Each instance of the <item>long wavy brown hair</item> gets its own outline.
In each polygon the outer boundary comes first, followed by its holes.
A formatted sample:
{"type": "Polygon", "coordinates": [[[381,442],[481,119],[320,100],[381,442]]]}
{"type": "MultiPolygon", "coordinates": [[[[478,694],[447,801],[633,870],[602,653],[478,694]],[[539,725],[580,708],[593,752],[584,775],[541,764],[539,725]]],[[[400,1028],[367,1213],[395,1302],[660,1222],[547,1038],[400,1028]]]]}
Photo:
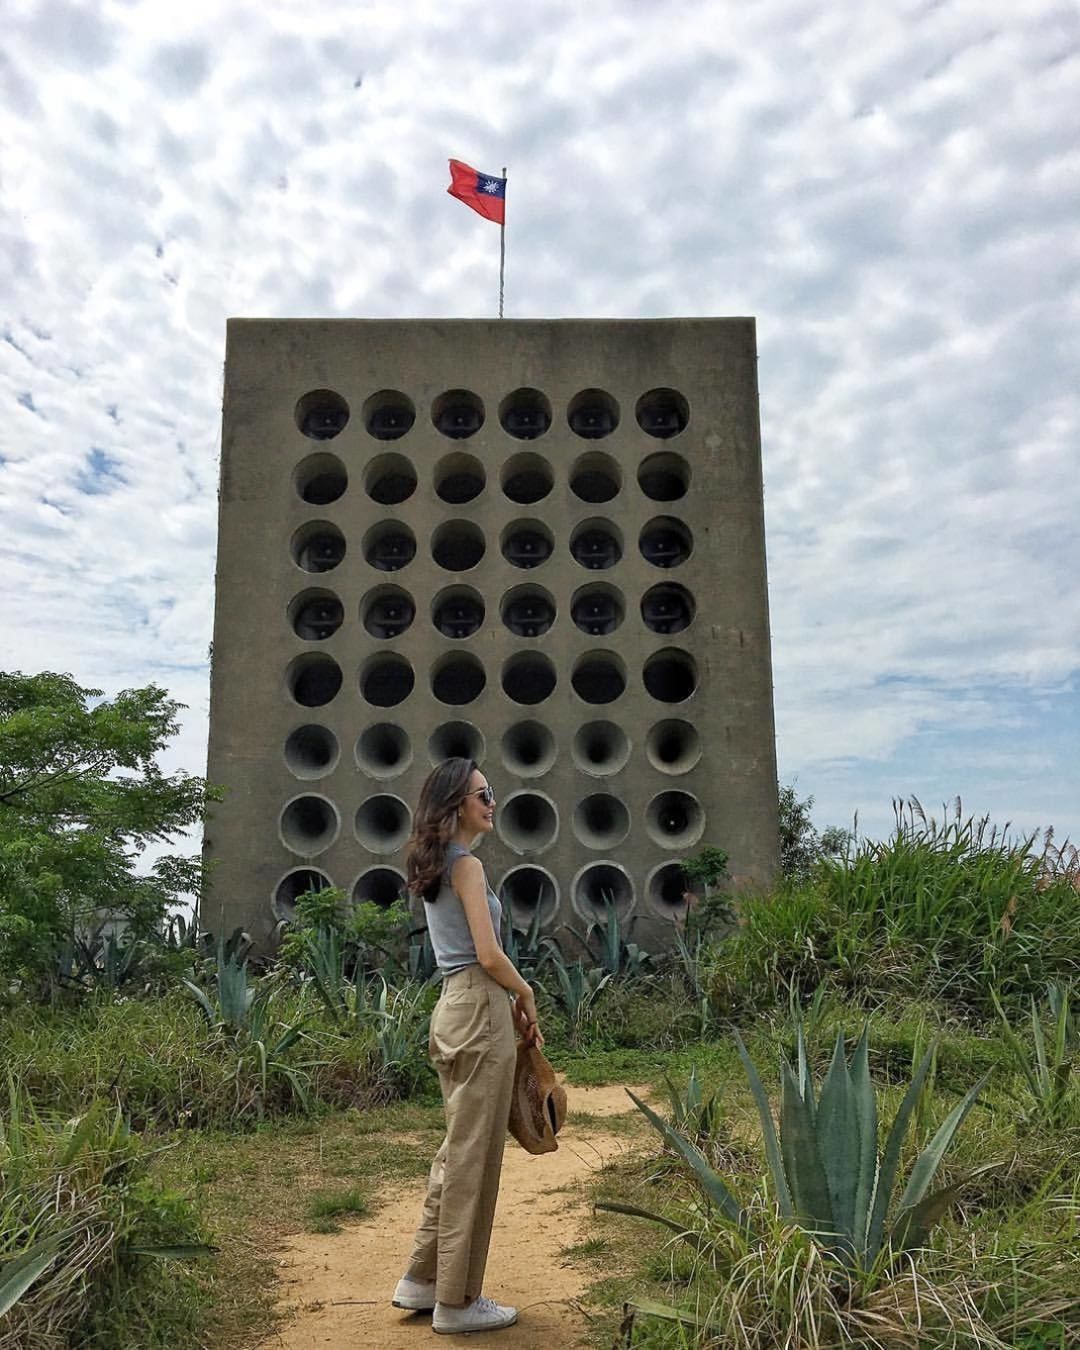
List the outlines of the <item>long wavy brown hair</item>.
{"type": "Polygon", "coordinates": [[[471,775],[478,766],[472,759],[453,757],[442,762],[431,771],[421,789],[413,821],[413,829],[406,845],[406,869],[408,890],[415,896],[435,901],[446,861],[447,848],[457,826],[457,811],[466,798],[471,775]]]}

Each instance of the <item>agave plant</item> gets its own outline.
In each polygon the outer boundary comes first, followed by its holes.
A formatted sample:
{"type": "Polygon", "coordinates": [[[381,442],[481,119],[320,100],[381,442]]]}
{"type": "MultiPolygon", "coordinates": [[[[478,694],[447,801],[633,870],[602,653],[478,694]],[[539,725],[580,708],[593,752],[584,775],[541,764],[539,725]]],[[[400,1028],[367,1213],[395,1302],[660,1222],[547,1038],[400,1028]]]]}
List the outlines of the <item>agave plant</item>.
{"type": "Polygon", "coordinates": [[[568,929],[585,949],[594,956],[604,971],[611,976],[634,976],[642,974],[646,965],[650,962],[650,955],[636,944],[627,940],[635,922],[633,917],[624,927],[612,895],[608,892],[602,892],[605,913],[603,920],[594,919],[584,934],[568,924],[568,929]],[[598,939],[597,950],[593,949],[594,939],[598,939]]]}
{"type": "Polygon", "coordinates": [[[528,979],[534,978],[548,960],[560,957],[559,948],[551,937],[541,937],[542,906],[537,905],[527,930],[515,928],[509,904],[504,904],[501,929],[502,948],[518,970],[528,979]]]}
{"type": "Polygon", "coordinates": [[[1030,1090],[1039,1119],[1052,1127],[1070,1118],[1076,1108],[1073,1081],[1074,1058],[1080,1047],[1080,1036],[1071,1008],[1072,996],[1070,986],[1052,983],[1048,987],[1048,1001],[1053,1024],[1052,1034],[1048,1045],[1035,999],[1031,998],[1030,1021],[1034,1053],[1031,1054],[1010,1023],[996,993],[991,990],[991,997],[1002,1024],[1003,1032],[1015,1064],[1030,1090]]]}
{"type": "MultiPolygon", "coordinates": [[[[898,1202],[894,1197],[903,1143],[931,1061],[930,1051],[923,1058],[890,1126],[883,1153],[879,1155],[877,1106],[869,1071],[867,1030],[862,1033],[849,1066],[845,1059],[843,1033],[839,1034],[828,1071],[816,1095],[801,1028],[797,1036],[797,1065],[782,1060],[779,1130],[757,1071],[738,1033],[735,1038],[761,1119],[764,1146],[775,1198],[782,1219],[799,1226],[854,1279],[887,1266],[896,1255],[923,1245],[933,1225],[943,1216],[966,1182],[994,1164],[987,1164],[964,1179],[934,1191],[930,1189],[942,1158],[986,1082],[987,1074],[958,1103],[917,1158],[898,1202]]],[[[689,1166],[722,1219],[750,1237],[755,1236],[749,1214],[697,1147],[631,1092],[633,1102],[689,1166]]],[[[669,1219],[634,1207],[608,1203],[597,1206],[659,1221],[695,1243],[700,1239],[669,1219]]]]}
{"type": "Polygon", "coordinates": [[[246,959],[227,949],[226,945],[219,937],[215,973],[216,1005],[198,985],[185,978],[183,982],[212,1028],[222,1027],[237,1033],[246,1027],[250,1010],[255,996],[255,990],[249,979],[246,959]]]}
{"type": "Polygon", "coordinates": [[[704,1150],[711,1144],[721,1122],[721,1114],[719,1106],[719,1091],[712,1094],[708,1099],[704,1098],[700,1081],[697,1076],[696,1066],[692,1066],[685,1093],[679,1090],[668,1075],[664,1074],[664,1082],[667,1089],[672,1110],[670,1121],[671,1125],[698,1148],[704,1150]]]}
{"type": "Polygon", "coordinates": [[[576,1042],[597,998],[603,989],[613,979],[612,974],[597,966],[585,967],[580,960],[570,965],[565,964],[560,958],[554,957],[550,964],[556,978],[556,988],[552,991],[538,979],[536,983],[552,995],[566,1014],[570,1027],[571,1039],[576,1042]]]}

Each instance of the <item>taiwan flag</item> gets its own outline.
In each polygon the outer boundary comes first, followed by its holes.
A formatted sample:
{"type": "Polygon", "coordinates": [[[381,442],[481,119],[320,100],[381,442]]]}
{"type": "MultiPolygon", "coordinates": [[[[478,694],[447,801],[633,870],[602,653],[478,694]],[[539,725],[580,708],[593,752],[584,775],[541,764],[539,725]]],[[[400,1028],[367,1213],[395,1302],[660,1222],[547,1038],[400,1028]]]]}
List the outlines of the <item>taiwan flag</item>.
{"type": "Polygon", "coordinates": [[[484,174],[457,160],[450,158],[449,163],[452,181],[447,191],[486,218],[502,225],[505,223],[505,201],[506,179],[484,174]]]}

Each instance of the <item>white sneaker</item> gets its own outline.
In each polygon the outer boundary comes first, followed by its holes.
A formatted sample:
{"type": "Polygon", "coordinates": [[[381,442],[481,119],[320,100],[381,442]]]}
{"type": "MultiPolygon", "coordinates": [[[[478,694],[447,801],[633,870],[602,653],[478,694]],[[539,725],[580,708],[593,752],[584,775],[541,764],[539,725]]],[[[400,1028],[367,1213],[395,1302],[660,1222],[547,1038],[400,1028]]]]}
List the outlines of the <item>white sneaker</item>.
{"type": "Polygon", "coordinates": [[[443,1334],[460,1334],[489,1331],[511,1326],[517,1321],[518,1310],[513,1307],[500,1305],[488,1298],[478,1297],[468,1307],[458,1308],[436,1302],[432,1324],[432,1331],[443,1334]]]}
{"type": "Polygon", "coordinates": [[[392,1300],[392,1306],[414,1311],[431,1311],[436,1305],[436,1286],[434,1281],[417,1280],[405,1274],[398,1282],[392,1300]]]}

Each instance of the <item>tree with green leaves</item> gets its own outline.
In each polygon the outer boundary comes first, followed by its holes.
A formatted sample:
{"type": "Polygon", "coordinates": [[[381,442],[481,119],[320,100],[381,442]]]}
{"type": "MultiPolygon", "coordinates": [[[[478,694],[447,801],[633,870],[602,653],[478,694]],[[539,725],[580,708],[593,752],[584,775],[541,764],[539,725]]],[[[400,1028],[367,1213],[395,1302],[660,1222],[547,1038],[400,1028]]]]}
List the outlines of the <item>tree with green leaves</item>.
{"type": "Polygon", "coordinates": [[[123,919],[133,939],[158,929],[170,906],[201,890],[203,867],[199,857],[164,855],[145,873],[136,872],[137,861],[149,845],[166,843],[201,818],[211,793],[204,780],[181,772],[166,777],[157,765],[157,756],[177,730],[180,705],[153,684],[104,699],[100,690],[80,687],[69,675],[48,672],[35,675],[0,672],[0,975],[38,988],[52,988],[59,956],[103,911],[123,919]]]}
{"type": "Polygon", "coordinates": [[[851,833],[842,827],[831,826],[818,833],[810,815],[814,802],[813,795],[800,801],[793,784],[785,784],[779,788],[779,819],[780,873],[783,878],[798,881],[807,880],[815,863],[826,857],[835,857],[844,853],[851,838],[851,833]]]}

